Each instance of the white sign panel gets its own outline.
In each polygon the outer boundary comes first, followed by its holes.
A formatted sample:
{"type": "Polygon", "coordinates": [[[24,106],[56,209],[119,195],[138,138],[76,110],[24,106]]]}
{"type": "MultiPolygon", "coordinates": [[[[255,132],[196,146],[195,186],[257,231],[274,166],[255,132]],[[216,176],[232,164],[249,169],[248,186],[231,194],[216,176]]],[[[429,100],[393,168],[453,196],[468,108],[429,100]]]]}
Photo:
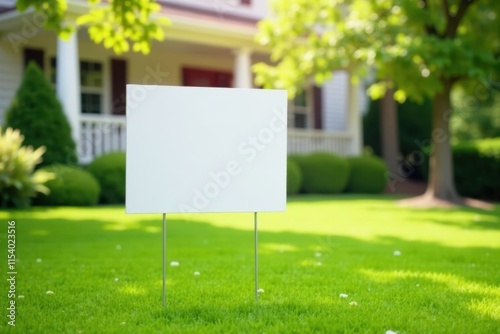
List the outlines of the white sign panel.
{"type": "Polygon", "coordinates": [[[286,91],[280,90],[127,85],[127,140],[126,163],[126,213],[232,212],[251,212],[284,211],[286,204],[286,158],[287,100],[286,91]]]}

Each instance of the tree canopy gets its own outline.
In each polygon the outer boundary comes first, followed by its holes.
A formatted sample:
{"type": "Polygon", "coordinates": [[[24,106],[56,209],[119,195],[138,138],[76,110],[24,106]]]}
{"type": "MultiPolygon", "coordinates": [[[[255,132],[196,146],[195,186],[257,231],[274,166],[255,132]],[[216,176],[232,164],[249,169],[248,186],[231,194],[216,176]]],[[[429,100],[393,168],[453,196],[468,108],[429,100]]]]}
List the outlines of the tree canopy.
{"type": "Polygon", "coordinates": [[[382,98],[387,83],[386,78],[390,78],[396,87],[394,96],[400,103],[408,97],[419,100],[426,96],[432,97],[443,88],[443,78],[455,81],[466,78],[485,79],[493,69],[500,67],[500,1],[493,0],[321,0],[274,0],[272,5],[274,16],[259,22],[258,42],[272,48],[271,60],[278,62],[275,66],[262,63],[255,66],[258,83],[270,87],[289,88],[292,94],[306,83],[308,77],[314,75],[315,83],[320,84],[330,77],[333,69],[350,69],[356,77],[365,76],[374,68],[376,81],[368,91],[373,98],[382,98]]]}
{"type": "Polygon", "coordinates": [[[433,131],[428,138],[414,138],[420,141],[424,140],[432,145],[429,186],[426,194],[433,198],[442,199],[456,203],[463,201],[456,192],[453,180],[453,164],[449,141],[450,92],[454,84],[460,81],[473,79],[482,80],[486,85],[489,74],[497,72],[500,67],[500,1],[495,0],[273,0],[272,7],[274,15],[260,22],[257,39],[260,43],[271,47],[271,64],[259,63],[254,66],[257,84],[267,87],[287,88],[292,97],[313,78],[316,84],[321,84],[331,77],[332,70],[348,69],[354,81],[371,73],[375,81],[368,90],[372,98],[381,98],[388,88],[394,89],[394,98],[401,103],[408,98],[421,102],[425,97],[433,99],[433,131]]]}
{"type": "Polygon", "coordinates": [[[156,16],[162,7],[154,0],[110,0],[103,2],[99,0],[88,0],[89,11],[77,18],[76,22],[68,22],[65,17],[67,9],[67,0],[17,0],[16,6],[19,11],[23,12],[30,8],[45,15],[45,28],[56,30],[62,38],[67,38],[74,30],[75,25],[88,27],[88,31],[91,38],[96,44],[102,44],[105,48],[112,49],[117,55],[129,51],[131,46],[133,51],[148,54],[153,40],[164,40],[163,26],[170,24],[167,19],[156,16]]]}

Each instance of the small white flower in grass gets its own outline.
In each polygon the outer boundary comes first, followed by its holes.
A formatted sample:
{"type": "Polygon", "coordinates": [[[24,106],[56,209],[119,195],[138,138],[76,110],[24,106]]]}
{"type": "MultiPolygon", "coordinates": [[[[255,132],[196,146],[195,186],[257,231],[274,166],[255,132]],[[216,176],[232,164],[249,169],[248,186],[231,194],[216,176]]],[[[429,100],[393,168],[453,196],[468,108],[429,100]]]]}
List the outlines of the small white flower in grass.
{"type": "Polygon", "coordinates": [[[23,295],[18,295],[17,298],[19,299],[23,299],[26,297],[23,295]]]}
{"type": "Polygon", "coordinates": [[[194,276],[200,276],[200,272],[196,271],[194,272],[194,276]]]}
{"type": "Polygon", "coordinates": [[[316,264],[317,266],[321,266],[322,264],[322,262],[317,262],[316,264]]]}
{"type": "Polygon", "coordinates": [[[358,303],[356,301],[352,301],[348,304],[353,307],[359,306],[358,305],[358,303]]]}
{"type": "Polygon", "coordinates": [[[398,334],[396,331],[388,330],[387,330],[385,334],[398,334]]]}
{"type": "Polygon", "coordinates": [[[259,294],[264,293],[264,289],[258,289],[257,292],[259,294]]]}
{"type": "Polygon", "coordinates": [[[318,257],[322,257],[322,253],[320,252],[316,252],[315,255],[315,257],[320,258],[318,257]]]}
{"type": "Polygon", "coordinates": [[[121,250],[122,248],[122,246],[120,245],[116,245],[115,249],[117,250],[121,250]]]}
{"type": "Polygon", "coordinates": [[[348,294],[342,293],[338,296],[341,298],[348,298],[348,294]]]}
{"type": "Polygon", "coordinates": [[[395,256],[401,256],[402,253],[400,252],[402,251],[396,250],[393,252],[394,257],[395,256]]]}
{"type": "Polygon", "coordinates": [[[46,292],[46,295],[52,295],[55,293],[53,291],[49,290],[46,292]]]}
{"type": "Polygon", "coordinates": [[[180,265],[178,261],[171,261],[170,264],[170,266],[174,267],[178,267],[180,265]]]}
{"type": "Polygon", "coordinates": [[[42,259],[41,258],[37,258],[36,261],[37,263],[41,263],[42,261],[42,259]]]}
{"type": "Polygon", "coordinates": [[[418,283],[417,282],[416,287],[420,287],[420,284],[418,283]]]}
{"type": "Polygon", "coordinates": [[[283,249],[279,249],[279,253],[281,254],[285,252],[285,250],[283,249]]]}
{"type": "Polygon", "coordinates": [[[114,281],[117,282],[119,281],[119,278],[115,278],[114,281]]]}

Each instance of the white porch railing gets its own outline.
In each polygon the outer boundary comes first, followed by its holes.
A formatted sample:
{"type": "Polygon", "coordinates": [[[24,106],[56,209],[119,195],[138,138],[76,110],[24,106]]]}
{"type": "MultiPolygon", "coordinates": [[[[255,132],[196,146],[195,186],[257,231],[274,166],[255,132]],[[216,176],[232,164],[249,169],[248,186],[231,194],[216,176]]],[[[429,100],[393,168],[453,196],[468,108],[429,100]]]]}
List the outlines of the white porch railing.
{"type": "Polygon", "coordinates": [[[81,164],[88,164],[96,157],[108,152],[117,151],[125,151],[126,147],[126,120],[125,116],[109,115],[89,115],[85,114],[81,116],[81,140],[78,144],[78,149],[79,159],[81,164]]]}
{"type": "Polygon", "coordinates": [[[343,132],[341,133],[331,133],[318,130],[306,129],[288,129],[288,145],[287,150],[289,154],[298,154],[309,153],[318,151],[329,152],[344,156],[352,154],[352,136],[348,133],[343,132]]]}
{"type": "MultiPolygon", "coordinates": [[[[102,115],[81,115],[81,140],[78,144],[78,150],[80,163],[84,164],[88,164],[96,157],[105,153],[115,151],[125,151],[126,147],[126,120],[125,116],[102,115]]],[[[351,154],[352,138],[349,133],[329,133],[318,130],[304,129],[288,129],[288,146],[287,150],[289,154],[293,154],[308,153],[318,151],[331,152],[343,156],[351,154]]]]}

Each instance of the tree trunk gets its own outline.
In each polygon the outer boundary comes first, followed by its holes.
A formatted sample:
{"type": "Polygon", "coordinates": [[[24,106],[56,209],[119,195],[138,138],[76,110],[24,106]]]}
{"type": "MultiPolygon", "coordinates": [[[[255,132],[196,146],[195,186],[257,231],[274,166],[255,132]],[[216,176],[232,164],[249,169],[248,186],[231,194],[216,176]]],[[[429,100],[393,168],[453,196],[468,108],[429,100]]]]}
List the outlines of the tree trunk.
{"type": "Polygon", "coordinates": [[[463,200],[456,191],[454,180],[452,153],[450,143],[449,121],[451,113],[450,93],[453,84],[451,80],[444,80],[444,90],[436,95],[433,103],[432,142],[432,148],[429,165],[429,178],[427,190],[424,196],[438,200],[442,200],[456,204],[462,204],[463,200]]]}
{"type": "Polygon", "coordinates": [[[397,117],[397,102],[393,99],[394,89],[389,87],[386,91],[385,95],[380,102],[380,119],[382,155],[388,167],[389,172],[395,175],[399,174],[398,173],[399,160],[398,162],[399,146],[398,126],[397,117]]]}

